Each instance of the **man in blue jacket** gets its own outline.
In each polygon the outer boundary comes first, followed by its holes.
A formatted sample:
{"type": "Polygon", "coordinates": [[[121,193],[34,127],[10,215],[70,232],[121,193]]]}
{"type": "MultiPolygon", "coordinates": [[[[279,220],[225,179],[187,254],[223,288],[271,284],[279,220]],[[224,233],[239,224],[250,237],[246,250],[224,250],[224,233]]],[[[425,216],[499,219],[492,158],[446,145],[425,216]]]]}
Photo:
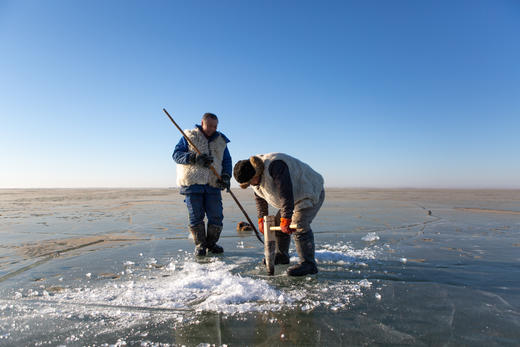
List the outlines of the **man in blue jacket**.
{"type": "Polygon", "coordinates": [[[177,165],[177,184],[180,188],[180,193],[184,195],[189,215],[189,230],[193,237],[195,245],[195,256],[205,256],[207,251],[214,253],[223,253],[223,248],[215,243],[219,240],[222,229],[223,213],[221,190],[229,189],[232,170],[232,160],[227,145],[229,139],[223,134],[217,131],[218,119],[216,115],[211,113],[205,113],[202,118],[201,125],[196,125],[194,129],[184,130],[186,135],[198,149],[201,153],[197,153],[183,136],[176,146],[172,156],[177,165]],[[220,181],[210,168],[211,164],[221,176],[220,181]],[[207,232],[204,223],[205,215],[208,219],[207,232]]]}

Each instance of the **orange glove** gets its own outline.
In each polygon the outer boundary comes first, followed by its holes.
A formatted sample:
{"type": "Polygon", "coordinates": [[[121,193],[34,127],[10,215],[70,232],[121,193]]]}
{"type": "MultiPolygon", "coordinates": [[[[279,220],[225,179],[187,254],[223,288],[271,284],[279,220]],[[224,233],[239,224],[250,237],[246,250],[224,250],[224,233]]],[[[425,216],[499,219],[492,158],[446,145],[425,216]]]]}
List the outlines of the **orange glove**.
{"type": "Polygon", "coordinates": [[[259,230],[263,235],[264,233],[264,218],[259,218],[258,221],[259,230]]]}
{"type": "Polygon", "coordinates": [[[292,229],[291,231],[290,226],[292,220],[288,218],[283,218],[283,216],[280,220],[280,224],[281,230],[283,233],[290,234],[292,233],[292,229]]]}

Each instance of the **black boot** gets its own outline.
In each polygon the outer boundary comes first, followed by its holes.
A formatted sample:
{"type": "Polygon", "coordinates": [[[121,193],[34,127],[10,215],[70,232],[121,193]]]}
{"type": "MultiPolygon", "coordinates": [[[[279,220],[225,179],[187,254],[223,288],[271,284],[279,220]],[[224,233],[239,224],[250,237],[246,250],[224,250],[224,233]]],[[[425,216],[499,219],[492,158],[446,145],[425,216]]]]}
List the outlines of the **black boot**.
{"type": "Polygon", "coordinates": [[[303,233],[297,233],[293,234],[295,241],[295,246],[301,262],[297,265],[292,266],[287,269],[287,274],[290,276],[304,276],[310,274],[316,274],[318,271],[316,263],[314,258],[315,256],[315,252],[314,237],[311,229],[307,232],[303,233]]]}
{"type": "MultiPolygon", "coordinates": [[[[284,233],[280,231],[275,231],[275,240],[276,248],[274,265],[285,264],[290,264],[290,259],[288,251],[290,244],[290,235],[284,233]]],[[[265,266],[265,259],[264,257],[263,262],[265,266]]]]}
{"type": "MultiPolygon", "coordinates": [[[[275,234],[276,249],[275,256],[275,265],[284,264],[290,264],[289,252],[288,254],[291,239],[289,235],[284,233],[280,231],[276,231],[275,234]]],[[[275,216],[275,225],[280,227],[281,214],[281,210],[278,210],[275,216]]]]}
{"type": "Polygon", "coordinates": [[[206,240],[205,227],[204,223],[197,224],[199,225],[189,227],[190,232],[193,237],[194,241],[196,247],[195,248],[194,254],[197,256],[205,256],[206,254],[206,240]]]}
{"type": "Polygon", "coordinates": [[[206,239],[207,243],[207,247],[209,251],[216,254],[221,253],[224,251],[222,247],[216,244],[216,243],[219,239],[222,230],[222,226],[212,225],[213,224],[208,224],[207,231],[207,237],[206,239]]]}
{"type": "Polygon", "coordinates": [[[290,260],[288,251],[289,251],[290,242],[291,240],[290,235],[284,233],[280,231],[276,231],[275,236],[276,246],[275,261],[275,265],[282,264],[289,264],[290,260]]]}

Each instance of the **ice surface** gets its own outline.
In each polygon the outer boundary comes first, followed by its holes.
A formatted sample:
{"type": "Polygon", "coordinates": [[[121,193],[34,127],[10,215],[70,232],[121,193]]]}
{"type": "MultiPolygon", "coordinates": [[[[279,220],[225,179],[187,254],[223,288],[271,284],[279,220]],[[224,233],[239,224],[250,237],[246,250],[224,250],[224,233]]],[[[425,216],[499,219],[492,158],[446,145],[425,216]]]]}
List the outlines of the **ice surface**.
{"type": "MultiPolygon", "coordinates": [[[[515,345],[520,338],[520,293],[519,246],[520,216],[510,211],[520,211],[520,195],[503,192],[381,191],[329,190],[323,207],[313,224],[319,274],[291,279],[285,275],[286,265],[276,265],[275,276],[267,276],[262,262],[263,248],[252,233],[236,234],[235,225],[244,218],[229,198],[224,196],[225,223],[220,243],[225,248],[224,254],[195,259],[186,227],[186,213],[182,197],[174,190],[98,190],[74,191],[30,191],[9,192],[0,196],[1,234],[5,239],[0,250],[0,345],[150,345],[248,344],[333,345],[515,345]]],[[[239,198],[249,212],[256,210],[250,191],[239,191],[239,198]]],[[[291,263],[298,262],[298,257],[291,242],[291,263]]]]}

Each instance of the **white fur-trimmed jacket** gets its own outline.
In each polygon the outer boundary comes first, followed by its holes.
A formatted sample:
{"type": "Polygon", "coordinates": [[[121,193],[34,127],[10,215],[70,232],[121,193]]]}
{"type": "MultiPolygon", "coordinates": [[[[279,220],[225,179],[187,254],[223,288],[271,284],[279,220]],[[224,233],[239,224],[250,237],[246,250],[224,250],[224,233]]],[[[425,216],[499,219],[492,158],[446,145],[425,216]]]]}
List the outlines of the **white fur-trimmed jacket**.
{"type": "Polygon", "coordinates": [[[298,211],[305,208],[311,207],[319,202],[321,192],[324,188],[324,181],[321,175],[315,171],[307,164],[289,155],[282,153],[269,153],[253,156],[250,160],[257,171],[261,170],[261,180],[258,186],[252,186],[256,195],[265,200],[271,205],[276,208],[284,210],[285,205],[287,205],[286,199],[281,193],[279,182],[275,182],[270,173],[270,164],[279,160],[284,162],[287,166],[289,172],[292,189],[292,194],[294,201],[294,211],[298,211]],[[263,165],[259,165],[260,159],[263,165]]]}
{"type": "MultiPolygon", "coordinates": [[[[176,147],[172,156],[177,164],[177,185],[185,190],[188,187],[196,185],[208,185],[217,189],[217,178],[210,169],[198,166],[190,163],[190,157],[196,154],[196,152],[183,136],[176,147]]],[[[199,124],[194,129],[184,130],[185,134],[197,147],[201,152],[211,155],[214,160],[212,165],[215,167],[216,171],[220,174],[226,173],[231,176],[232,166],[232,162],[227,145],[229,139],[223,134],[219,132],[215,132],[210,138],[206,138],[199,124]]]]}

